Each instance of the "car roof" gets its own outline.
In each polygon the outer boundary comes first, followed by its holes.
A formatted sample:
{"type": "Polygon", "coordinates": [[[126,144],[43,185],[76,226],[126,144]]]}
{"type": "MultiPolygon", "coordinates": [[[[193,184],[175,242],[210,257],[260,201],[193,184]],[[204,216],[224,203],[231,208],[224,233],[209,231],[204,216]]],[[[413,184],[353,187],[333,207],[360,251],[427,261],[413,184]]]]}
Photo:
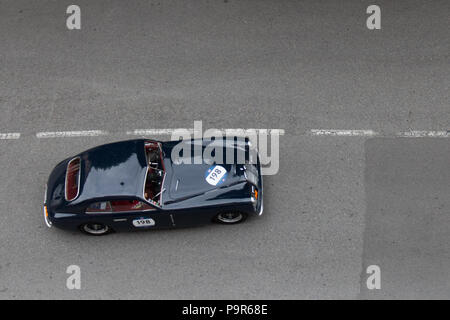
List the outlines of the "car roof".
{"type": "Polygon", "coordinates": [[[144,185],[147,171],[147,163],[144,148],[144,139],[140,140],[132,140],[117,142],[96,147],[80,154],[81,162],[81,170],[80,193],[78,197],[69,204],[73,205],[77,204],[94,199],[125,197],[135,197],[142,198],[144,185]]]}

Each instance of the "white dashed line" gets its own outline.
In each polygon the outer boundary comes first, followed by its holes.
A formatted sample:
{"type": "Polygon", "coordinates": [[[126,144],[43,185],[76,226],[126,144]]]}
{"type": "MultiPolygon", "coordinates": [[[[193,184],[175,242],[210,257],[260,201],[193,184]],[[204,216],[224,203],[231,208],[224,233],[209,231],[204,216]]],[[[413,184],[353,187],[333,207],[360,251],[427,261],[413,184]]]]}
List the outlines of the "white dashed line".
{"type": "Polygon", "coordinates": [[[284,129],[265,129],[257,128],[249,129],[239,128],[235,129],[229,128],[223,128],[218,130],[224,134],[237,135],[242,135],[252,133],[254,132],[258,134],[275,134],[282,135],[286,134],[284,129]]]}
{"type": "Polygon", "coordinates": [[[8,140],[19,139],[21,135],[20,133],[0,133],[0,139],[3,140],[8,140]]]}
{"type": "Polygon", "coordinates": [[[174,133],[176,131],[188,131],[191,135],[194,131],[195,130],[192,128],[178,128],[176,129],[138,129],[131,131],[127,131],[126,134],[129,135],[170,135],[174,133]]]}
{"type": "Polygon", "coordinates": [[[313,135],[320,136],[374,136],[379,135],[378,133],[372,130],[347,130],[325,129],[313,129],[309,132],[313,135]]]}
{"type": "Polygon", "coordinates": [[[72,137],[76,137],[97,136],[101,136],[110,134],[106,131],[100,130],[87,130],[85,131],[70,131],[48,132],[40,132],[36,133],[36,137],[39,138],[53,138],[72,137]]]}
{"type": "MultiPolygon", "coordinates": [[[[126,132],[127,135],[137,135],[141,136],[152,135],[171,135],[176,132],[186,132],[190,134],[194,134],[194,128],[175,128],[173,129],[138,129],[126,132]]],[[[285,131],[284,129],[250,129],[238,128],[234,129],[228,128],[220,128],[222,129],[217,129],[220,133],[224,134],[235,135],[242,135],[254,132],[264,134],[271,134],[269,133],[275,134],[284,135],[285,131]]]]}
{"type": "Polygon", "coordinates": [[[402,137],[440,137],[444,138],[446,137],[450,137],[450,132],[448,131],[406,131],[404,132],[399,132],[397,135],[397,136],[402,137]]]}
{"type": "MultiPolygon", "coordinates": [[[[399,132],[392,134],[380,133],[373,130],[353,130],[331,129],[312,129],[305,134],[315,136],[356,137],[372,137],[376,136],[389,137],[408,137],[419,138],[423,137],[442,138],[450,138],[450,130],[444,131],[438,131],[414,130],[399,132]]],[[[36,133],[36,138],[54,138],[77,137],[105,136],[111,134],[107,131],[101,130],[85,130],[83,131],[68,131],[40,132],[36,133]]],[[[137,129],[124,132],[128,135],[145,136],[170,135],[176,132],[182,132],[190,134],[194,134],[194,128],[164,128],[162,129],[137,129]]],[[[217,130],[223,134],[239,136],[252,133],[263,134],[272,134],[285,135],[285,129],[249,129],[239,128],[233,129],[222,128],[217,130]]],[[[15,140],[20,139],[22,133],[0,133],[0,140],[15,140]]],[[[117,134],[124,134],[119,131],[117,134]]]]}

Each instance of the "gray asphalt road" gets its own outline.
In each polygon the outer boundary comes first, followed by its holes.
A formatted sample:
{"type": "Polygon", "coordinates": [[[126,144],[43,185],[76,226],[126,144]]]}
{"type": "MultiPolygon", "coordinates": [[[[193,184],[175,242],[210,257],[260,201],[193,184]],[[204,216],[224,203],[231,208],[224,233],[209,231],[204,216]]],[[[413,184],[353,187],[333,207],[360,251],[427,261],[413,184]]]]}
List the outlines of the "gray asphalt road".
{"type": "Polygon", "coordinates": [[[383,290],[368,291],[365,283],[361,283],[362,297],[387,298],[391,299],[406,298],[448,298],[450,293],[450,253],[449,249],[450,237],[449,229],[450,221],[450,200],[448,194],[450,183],[450,171],[448,167],[450,156],[450,142],[439,139],[371,139],[366,144],[366,231],[364,237],[364,248],[363,265],[377,264],[383,271],[383,290]]]}
{"type": "Polygon", "coordinates": [[[377,1],[382,11],[382,30],[370,31],[365,27],[366,9],[372,1],[226,1],[0,1],[0,133],[20,132],[20,140],[0,140],[0,298],[116,298],[292,299],[297,298],[450,298],[448,199],[450,188],[448,173],[449,140],[444,138],[414,139],[391,138],[396,132],[410,130],[447,130],[450,126],[449,1],[377,1]],[[132,129],[192,127],[194,120],[203,120],[204,127],[235,128],[278,128],[286,130],[280,141],[280,173],[265,177],[265,215],[233,227],[214,225],[190,229],[116,234],[99,238],[45,228],[41,211],[44,184],[52,167],[62,159],[99,143],[131,138],[123,133],[132,129]],[[389,138],[313,136],[306,134],[312,129],[367,129],[379,131],[389,138]],[[110,136],[38,139],[37,131],[109,130],[110,136]],[[74,3],[81,7],[82,30],[70,31],[65,27],[66,7],[74,3]],[[66,267],[73,264],[81,266],[82,290],[66,289],[66,267]],[[369,264],[381,266],[381,290],[366,290],[366,269],[369,264]]]}

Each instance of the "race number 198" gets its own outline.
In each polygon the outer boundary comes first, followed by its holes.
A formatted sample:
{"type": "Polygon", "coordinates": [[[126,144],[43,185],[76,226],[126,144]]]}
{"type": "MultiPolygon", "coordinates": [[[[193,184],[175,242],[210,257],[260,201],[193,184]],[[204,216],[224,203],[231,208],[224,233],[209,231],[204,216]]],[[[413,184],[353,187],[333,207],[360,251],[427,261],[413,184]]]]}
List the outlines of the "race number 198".
{"type": "Polygon", "coordinates": [[[227,171],[224,167],[217,165],[208,169],[207,175],[205,179],[211,185],[215,186],[222,183],[224,180],[227,171]]]}

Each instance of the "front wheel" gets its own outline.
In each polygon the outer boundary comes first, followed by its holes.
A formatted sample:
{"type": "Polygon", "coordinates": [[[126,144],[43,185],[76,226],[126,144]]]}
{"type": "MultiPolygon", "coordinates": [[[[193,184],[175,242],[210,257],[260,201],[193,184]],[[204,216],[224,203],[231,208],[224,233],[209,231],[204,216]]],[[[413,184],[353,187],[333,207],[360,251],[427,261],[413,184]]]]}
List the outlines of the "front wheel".
{"type": "Polygon", "coordinates": [[[236,211],[228,211],[226,212],[222,212],[217,215],[214,220],[216,222],[223,224],[236,224],[242,222],[247,218],[247,214],[242,212],[236,211]]]}
{"type": "Polygon", "coordinates": [[[110,227],[106,225],[99,223],[87,223],[85,224],[84,224],[80,227],[81,231],[82,231],[87,234],[97,236],[105,235],[111,232],[112,231],[110,227]]]}

